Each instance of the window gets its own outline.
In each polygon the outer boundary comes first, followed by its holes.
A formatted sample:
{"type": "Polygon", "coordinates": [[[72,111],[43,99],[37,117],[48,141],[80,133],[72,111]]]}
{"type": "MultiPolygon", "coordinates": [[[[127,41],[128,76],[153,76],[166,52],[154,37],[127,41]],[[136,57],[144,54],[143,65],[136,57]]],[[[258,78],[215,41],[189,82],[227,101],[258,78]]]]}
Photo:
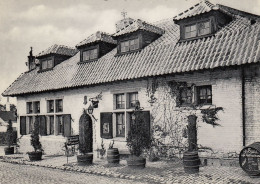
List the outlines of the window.
{"type": "Polygon", "coordinates": [[[63,112],[63,100],[61,99],[57,99],[59,100],[55,100],[56,104],[56,112],[63,112]]]}
{"type": "Polygon", "coordinates": [[[206,35],[211,33],[211,31],[210,22],[208,21],[204,22],[202,22],[186,26],[185,25],[184,32],[184,36],[186,39],[189,38],[194,38],[194,37],[206,35]]]}
{"type": "Polygon", "coordinates": [[[47,112],[49,113],[53,113],[54,111],[54,100],[47,100],[47,112]]]}
{"type": "Polygon", "coordinates": [[[58,134],[59,134],[63,135],[64,131],[63,122],[61,114],[60,116],[56,116],[58,130],[58,134]]]}
{"type": "Polygon", "coordinates": [[[47,131],[47,135],[54,135],[54,116],[49,116],[48,119],[47,131]]]}
{"type": "Polygon", "coordinates": [[[28,123],[29,127],[28,132],[29,130],[28,134],[31,134],[33,130],[34,126],[32,125],[34,125],[33,121],[33,117],[32,116],[28,116],[28,123]]]}
{"type": "Polygon", "coordinates": [[[192,104],[192,92],[191,87],[184,87],[180,89],[180,105],[187,105],[192,104]]]}
{"type": "Polygon", "coordinates": [[[136,92],[134,93],[129,93],[129,107],[131,108],[135,108],[136,104],[138,100],[138,93],[136,92]]]}
{"type": "Polygon", "coordinates": [[[124,109],[125,107],[124,94],[117,94],[116,97],[116,109],[124,109]]]}
{"type": "Polygon", "coordinates": [[[86,61],[91,60],[98,58],[98,52],[97,48],[95,49],[87,50],[82,52],[82,61],[86,61]]]}
{"type": "Polygon", "coordinates": [[[119,137],[125,137],[125,113],[116,113],[116,136],[119,137]]]}
{"type": "Polygon", "coordinates": [[[212,104],[212,86],[208,85],[206,86],[200,86],[197,88],[198,104],[212,104]]]}
{"type": "Polygon", "coordinates": [[[27,114],[29,114],[33,113],[33,106],[32,102],[27,102],[27,114]]]}
{"type": "Polygon", "coordinates": [[[38,101],[34,101],[36,102],[33,102],[34,109],[34,113],[40,113],[40,102],[38,101]]]}
{"type": "Polygon", "coordinates": [[[129,40],[121,42],[121,53],[132,51],[139,49],[139,38],[137,38],[135,39],[129,40]]]}
{"type": "Polygon", "coordinates": [[[47,60],[43,60],[41,63],[43,64],[41,66],[43,67],[41,69],[43,70],[53,68],[53,60],[51,59],[47,60]]]}

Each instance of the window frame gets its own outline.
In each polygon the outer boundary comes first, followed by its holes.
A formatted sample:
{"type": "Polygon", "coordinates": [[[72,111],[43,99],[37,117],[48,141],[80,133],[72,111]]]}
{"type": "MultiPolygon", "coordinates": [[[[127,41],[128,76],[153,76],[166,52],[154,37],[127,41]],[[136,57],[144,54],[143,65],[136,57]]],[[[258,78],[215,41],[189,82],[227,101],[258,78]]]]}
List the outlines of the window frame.
{"type": "Polygon", "coordinates": [[[125,109],[126,102],[125,104],[126,100],[125,95],[124,93],[120,93],[115,95],[116,97],[115,101],[116,99],[116,105],[115,109],[125,109]],[[118,100],[118,97],[121,97],[121,101],[118,100]],[[119,102],[121,103],[118,103],[119,102]]]}
{"type": "Polygon", "coordinates": [[[114,113],[116,114],[116,137],[126,137],[126,116],[125,112],[118,112],[114,113]],[[120,134],[118,133],[119,127],[120,126],[122,126],[122,133],[120,134]],[[119,118],[121,118],[121,124],[119,124],[119,122],[118,115],[122,115],[123,116],[119,118]]]}
{"type": "Polygon", "coordinates": [[[134,37],[134,38],[123,40],[122,39],[119,43],[120,47],[120,53],[124,54],[127,53],[136,51],[140,49],[140,38],[138,37],[134,37]],[[127,43],[128,46],[123,46],[127,43]],[[131,45],[131,42],[133,42],[135,43],[131,45]]]}
{"type": "Polygon", "coordinates": [[[213,27],[211,19],[204,19],[200,21],[193,21],[192,23],[188,23],[184,24],[183,25],[181,29],[182,35],[181,33],[182,37],[181,35],[183,41],[189,40],[193,40],[199,38],[201,38],[209,36],[213,34],[213,27]],[[191,26],[195,26],[197,28],[195,29],[196,35],[192,37],[186,37],[186,28],[191,27],[191,26]],[[205,23],[203,24],[208,23],[209,25],[209,27],[206,27],[209,29],[209,33],[205,34],[199,34],[199,33],[201,29],[199,29],[199,25],[205,23]]]}
{"type": "Polygon", "coordinates": [[[80,53],[80,62],[78,63],[84,63],[93,61],[97,60],[100,56],[100,52],[99,45],[94,45],[96,46],[91,46],[87,48],[81,50],[80,53]],[[92,58],[91,57],[91,51],[93,51],[96,50],[97,54],[96,52],[96,57],[92,58]],[[89,53],[89,57],[88,59],[84,59],[84,57],[83,57],[85,52],[88,52],[89,53]]]}
{"type": "Polygon", "coordinates": [[[27,115],[28,114],[33,114],[33,102],[26,102],[27,115]]]}
{"type": "Polygon", "coordinates": [[[63,99],[55,99],[55,112],[58,113],[64,112],[63,111],[63,99]],[[61,102],[61,107],[59,110],[59,104],[60,106],[59,102],[61,102]]]}
{"type": "Polygon", "coordinates": [[[192,87],[180,87],[179,92],[179,105],[182,106],[189,106],[193,104],[193,95],[194,93],[192,87]],[[185,96],[186,95],[184,99],[186,100],[183,100],[182,92],[185,92],[185,96]],[[187,95],[187,92],[190,91],[190,96],[187,95]],[[187,102],[187,99],[190,98],[190,102],[187,102]],[[186,90],[186,91],[183,90],[187,89],[186,90]]]}
{"type": "Polygon", "coordinates": [[[197,105],[212,105],[213,99],[212,89],[212,85],[205,85],[201,86],[197,86],[197,90],[196,88],[197,93],[196,97],[197,101],[197,105]],[[200,93],[202,89],[206,89],[206,94],[202,96],[205,96],[205,101],[207,102],[201,102],[201,98],[199,98],[203,95],[200,95],[200,93]],[[208,90],[210,91],[210,95],[208,94],[208,90]],[[209,99],[209,103],[208,101],[209,99]],[[211,98],[208,98],[209,97],[211,98]]]}
{"type": "Polygon", "coordinates": [[[51,70],[53,67],[54,69],[55,64],[54,61],[54,57],[47,57],[49,58],[41,59],[40,62],[40,71],[44,71],[51,70]],[[44,68],[43,69],[43,64],[46,63],[46,67],[44,68]],[[51,62],[51,66],[50,64],[51,62]]]}
{"type": "Polygon", "coordinates": [[[36,114],[40,113],[40,101],[34,101],[33,104],[33,113],[36,114]]]}
{"type": "Polygon", "coordinates": [[[47,113],[54,113],[55,111],[55,105],[54,100],[47,100],[47,113]],[[52,111],[50,107],[50,102],[52,102],[53,106],[53,107],[52,111]]]}
{"type": "Polygon", "coordinates": [[[132,109],[135,108],[135,105],[138,100],[139,103],[138,92],[130,92],[132,93],[127,93],[128,97],[128,103],[127,101],[128,105],[127,107],[131,109],[132,107],[132,109]],[[135,97],[135,98],[133,101],[131,98],[132,95],[136,96],[135,97]],[[133,107],[131,103],[132,102],[133,102],[134,101],[135,102],[133,107]]]}

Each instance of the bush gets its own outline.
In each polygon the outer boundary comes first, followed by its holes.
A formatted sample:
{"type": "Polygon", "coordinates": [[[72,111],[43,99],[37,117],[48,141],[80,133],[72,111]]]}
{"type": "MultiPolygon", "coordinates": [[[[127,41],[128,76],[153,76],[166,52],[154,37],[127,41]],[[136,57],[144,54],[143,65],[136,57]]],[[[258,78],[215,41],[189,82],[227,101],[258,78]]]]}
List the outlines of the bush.
{"type": "Polygon", "coordinates": [[[127,145],[131,154],[131,155],[140,156],[143,152],[145,149],[149,149],[151,145],[151,140],[150,135],[145,126],[144,127],[145,121],[142,112],[142,111],[137,109],[137,110],[134,111],[134,120],[131,125],[131,127],[128,133],[127,141],[127,145]]]}
{"type": "Polygon", "coordinates": [[[31,135],[31,145],[33,146],[34,150],[34,152],[40,151],[44,151],[42,150],[42,146],[39,139],[39,117],[37,116],[34,123],[34,128],[31,135]]]}

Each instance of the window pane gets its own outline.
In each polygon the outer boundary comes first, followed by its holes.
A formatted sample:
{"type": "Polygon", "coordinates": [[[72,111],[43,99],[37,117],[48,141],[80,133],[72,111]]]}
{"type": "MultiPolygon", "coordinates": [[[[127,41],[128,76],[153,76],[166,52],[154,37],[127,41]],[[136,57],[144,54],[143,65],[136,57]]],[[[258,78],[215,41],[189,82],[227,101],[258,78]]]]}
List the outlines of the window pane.
{"type": "Polygon", "coordinates": [[[90,58],[90,52],[88,51],[84,51],[82,55],[83,62],[84,61],[91,59],[90,58]]]}
{"type": "Polygon", "coordinates": [[[135,41],[135,50],[138,49],[139,49],[139,39],[137,39],[139,38],[135,39],[134,43],[135,41]]]}
{"type": "Polygon", "coordinates": [[[129,93],[129,107],[135,107],[136,105],[137,100],[138,102],[138,93],[129,93]]]}
{"type": "Polygon", "coordinates": [[[33,130],[33,117],[31,116],[28,117],[29,125],[29,134],[31,134],[33,130]]]}
{"type": "Polygon", "coordinates": [[[125,108],[124,94],[117,94],[116,97],[116,107],[117,109],[121,109],[125,108]]]}
{"type": "Polygon", "coordinates": [[[192,102],[192,92],[190,87],[186,87],[188,88],[181,88],[180,91],[180,105],[184,105],[191,104],[192,102]]]}
{"type": "Polygon", "coordinates": [[[123,113],[117,113],[116,116],[116,122],[117,136],[120,137],[124,137],[125,135],[125,114],[123,113]]]}
{"type": "Polygon", "coordinates": [[[130,50],[135,50],[135,41],[134,40],[130,40],[130,50]]]}
{"type": "Polygon", "coordinates": [[[61,134],[63,134],[64,131],[63,128],[62,116],[57,116],[58,129],[58,133],[61,134]]]}
{"type": "Polygon", "coordinates": [[[190,32],[195,31],[196,31],[196,25],[192,25],[190,29],[192,31],[190,32]]]}
{"type": "Polygon", "coordinates": [[[41,102],[38,101],[34,102],[34,113],[40,113],[40,103],[41,102]]]}
{"type": "Polygon", "coordinates": [[[203,86],[199,87],[199,104],[212,104],[212,87],[210,86],[203,86]]]}
{"type": "Polygon", "coordinates": [[[54,100],[48,100],[47,103],[47,112],[49,113],[53,113],[54,111],[54,100]]]}
{"type": "Polygon", "coordinates": [[[209,34],[210,32],[210,26],[209,21],[207,22],[199,23],[198,26],[198,34],[199,36],[209,34]]]}
{"type": "Polygon", "coordinates": [[[50,116],[49,119],[50,117],[49,121],[50,119],[50,135],[54,135],[54,116],[50,116]]]}
{"type": "Polygon", "coordinates": [[[62,99],[58,99],[60,100],[56,100],[56,112],[62,112],[63,110],[63,103],[62,99]]]}
{"type": "Polygon", "coordinates": [[[49,61],[42,61],[42,69],[47,69],[48,66],[47,62],[49,61]]]}
{"type": "Polygon", "coordinates": [[[52,68],[53,66],[53,60],[48,60],[47,63],[47,68],[52,68]]]}

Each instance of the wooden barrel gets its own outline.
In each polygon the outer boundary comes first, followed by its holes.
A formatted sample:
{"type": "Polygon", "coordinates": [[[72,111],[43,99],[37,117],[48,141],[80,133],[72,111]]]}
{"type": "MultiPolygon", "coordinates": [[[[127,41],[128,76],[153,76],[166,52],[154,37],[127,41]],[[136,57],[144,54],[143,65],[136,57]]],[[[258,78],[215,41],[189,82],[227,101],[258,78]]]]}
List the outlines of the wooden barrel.
{"type": "Polygon", "coordinates": [[[146,164],[146,159],[142,157],[139,157],[130,155],[127,160],[127,163],[128,167],[135,169],[141,169],[145,168],[146,164]]]}
{"type": "Polygon", "coordinates": [[[239,162],[240,166],[247,174],[252,176],[256,176],[260,175],[260,142],[256,142],[252,144],[248,146],[247,146],[241,150],[239,157],[239,162]]]}
{"type": "Polygon", "coordinates": [[[108,163],[110,163],[119,164],[120,158],[120,157],[119,153],[118,148],[109,148],[107,151],[107,159],[108,163]]]}
{"type": "Polygon", "coordinates": [[[186,151],[188,152],[184,152],[183,157],[184,171],[189,174],[199,173],[197,172],[199,172],[200,160],[198,154],[198,152],[196,151],[186,151]]]}
{"type": "Polygon", "coordinates": [[[88,153],[84,155],[78,155],[77,158],[78,165],[84,166],[85,165],[91,165],[93,162],[93,154],[92,153],[88,153]]]}

